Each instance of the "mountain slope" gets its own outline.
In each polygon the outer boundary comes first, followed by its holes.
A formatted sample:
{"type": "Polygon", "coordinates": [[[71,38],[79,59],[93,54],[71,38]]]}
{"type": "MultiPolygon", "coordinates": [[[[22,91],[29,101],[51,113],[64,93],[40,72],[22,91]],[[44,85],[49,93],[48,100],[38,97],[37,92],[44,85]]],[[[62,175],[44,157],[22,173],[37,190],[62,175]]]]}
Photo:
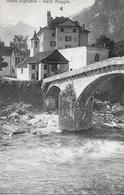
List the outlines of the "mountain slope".
{"type": "Polygon", "coordinates": [[[13,38],[15,34],[17,34],[27,36],[28,34],[29,41],[28,39],[28,43],[33,34],[34,28],[24,23],[20,22],[15,25],[10,25],[5,27],[1,26],[0,27],[0,39],[4,41],[6,45],[9,45],[9,43],[13,38]]]}
{"type": "Polygon", "coordinates": [[[120,40],[124,40],[124,0],[96,0],[94,5],[91,7],[82,11],[82,12],[77,15],[73,17],[73,20],[77,20],[82,24],[80,25],[86,24],[86,26],[89,30],[90,28],[91,33],[89,37],[89,42],[92,43],[101,35],[103,34],[115,40],[116,41],[120,40]]]}

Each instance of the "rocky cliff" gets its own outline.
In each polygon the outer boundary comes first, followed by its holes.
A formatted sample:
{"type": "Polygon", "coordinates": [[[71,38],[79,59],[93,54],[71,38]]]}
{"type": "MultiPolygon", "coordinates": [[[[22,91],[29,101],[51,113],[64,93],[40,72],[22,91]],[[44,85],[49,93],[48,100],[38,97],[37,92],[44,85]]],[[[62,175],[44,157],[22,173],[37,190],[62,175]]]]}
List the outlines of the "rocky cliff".
{"type": "Polygon", "coordinates": [[[86,26],[91,32],[90,36],[89,37],[89,43],[93,43],[99,36],[103,34],[115,40],[116,41],[120,40],[124,40],[124,0],[96,0],[94,5],[84,10],[75,16],[74,15],[73,20],[77,20],[82,24],[80,25],[86,24],[86,26]]]}

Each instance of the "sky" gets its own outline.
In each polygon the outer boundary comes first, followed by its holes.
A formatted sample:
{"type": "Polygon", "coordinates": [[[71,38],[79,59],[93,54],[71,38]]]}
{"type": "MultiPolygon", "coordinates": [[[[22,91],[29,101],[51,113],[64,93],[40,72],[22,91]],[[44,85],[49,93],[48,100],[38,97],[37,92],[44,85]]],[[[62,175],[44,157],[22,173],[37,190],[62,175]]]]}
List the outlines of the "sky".
{"type": "Polygon", "coordinates": [[[49,9],[53,18],[57,16],[62,16],[62,15],[66,17],[73,15],[80,11],[81,11],[81,9],[91,6],[94,2],[96,0],[0,0],[0,25],[4,26],[12,24],[15,24],[19,22],[22,22],[34,27],[38,27],[40,26],[42,27],[46,25],[46,14],[49,9]],[[63,11],[60,10],[61,7],[63,7],[63,11]]]}

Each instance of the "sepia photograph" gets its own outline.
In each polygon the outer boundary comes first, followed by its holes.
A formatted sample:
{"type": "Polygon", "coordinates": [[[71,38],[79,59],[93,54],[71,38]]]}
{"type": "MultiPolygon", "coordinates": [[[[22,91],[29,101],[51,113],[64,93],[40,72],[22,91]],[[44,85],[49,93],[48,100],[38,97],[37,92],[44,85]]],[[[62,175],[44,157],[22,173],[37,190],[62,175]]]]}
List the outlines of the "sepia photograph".
{"type": "Polygon", "coordinates": [[[0,195],[124,195],[124,0],[0,0],[0,195]]]}

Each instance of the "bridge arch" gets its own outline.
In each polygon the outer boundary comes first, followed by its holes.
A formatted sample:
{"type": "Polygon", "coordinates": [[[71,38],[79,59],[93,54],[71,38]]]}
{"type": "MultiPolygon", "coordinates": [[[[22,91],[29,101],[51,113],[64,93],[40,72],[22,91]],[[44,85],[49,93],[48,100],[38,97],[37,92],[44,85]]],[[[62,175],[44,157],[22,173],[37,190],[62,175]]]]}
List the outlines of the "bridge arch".
{"type": "Polygon", "coordinates": [[[81,93],[77,99],[79,101],[81,101],[83,97],[83,102],[84,101],[86,101],[86,99],[87,99],[89,95],[93,94],[101,84],[105,83],[110,80],[121,75],[124,75],[124,73],[116,73],[112,74],[104,75],[95,79],[86,85],[85,88],[84,87],[81,93]]]}
{"type": "Polygon", "coordinates": [[[77,95],[78,93],[75,91],[78,90],[78,85],[77,87],[74,83],[74,81],[66,86],[65,90],[60,92],[59,99],[60,97],[59,103],[60,101],[59,108],[59,125],[61,129],[67,129],[72,131],[85,129],[89,129],[92,125],[93,105],[94,93],[98,87],[99,86],[103,83],[108,81],[115,77],[118,77],[119,75],[123,75],[123,73],[113,73],[115,74],[110,74],[100,75],[100,76],[95,78],[95,77],[91,79],[91,82],[87,83],[85,83],[85,87],[80,85],[80,90],[81,92],[78,98],[77,95]]]}
{"type": "Polygon", "coordinates": [[[93,112],[94,93],[101,84],[105,83],[110,80],[121,75],[124,75],[121,73],[114,73],[116,74],[111,74],[102,76],[93,81],[84,89],[83,90],[79,97],[76,100],[76,106],[78,111],[80,111],[75,114],[75,127],[79,129],[80,130],[83,126],[87,128],[90,128],[92,126],[92,122],[93,112]]]}
{"type": "Polygon", "coordinates": [[[45,105],[46,111],[56,111],[58,114],[58,110],[59,98],[59,94],[61,90],[58,86],[53,86],[55,85],[51,86],[50,89],[49,87],[45,95],[45,105]]]}

